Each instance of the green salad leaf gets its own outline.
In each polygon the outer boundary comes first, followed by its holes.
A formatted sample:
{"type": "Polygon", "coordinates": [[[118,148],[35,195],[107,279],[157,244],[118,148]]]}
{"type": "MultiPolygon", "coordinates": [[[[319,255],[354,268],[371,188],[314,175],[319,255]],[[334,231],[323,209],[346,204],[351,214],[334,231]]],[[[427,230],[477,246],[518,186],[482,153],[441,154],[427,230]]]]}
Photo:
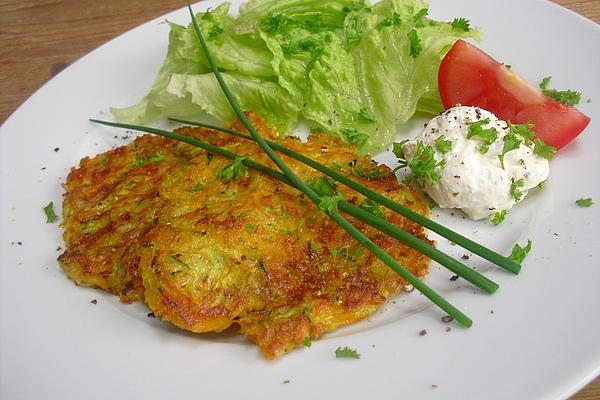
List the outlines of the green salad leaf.
{"type": "MultiPolygon", "coordinates": [[[[250,0],[240,6],[239,15],[232,16],[227,2],[208,12],[197,14],[196,18],[217,64],[244,111],[252,111],[264,118],[284,134],[289,134],[294,123],[301,119],[322,132],[339,135],[365,153],[376,153],[392,141],[397,123],[404,123],[417,111],[434,114],[442,110],[437,84],[437,73],[441,60],[458,38],[480,38],[480,30],[467,27],[466,21],[438,22],[428,18],[428,5],[422,0],[382,0],[373,5],[366,1],[340,0],[250,0]]],[[[126,108],[111,109],[117,121],[145,125],[163,117],[196,118],[206,113],[226,122],[234,120],[235,115],[221,93],[199,46],[192,25],[185,27],[170,22],[169,46],[167,56],[149,93],[138,103],[126,108]]]]}

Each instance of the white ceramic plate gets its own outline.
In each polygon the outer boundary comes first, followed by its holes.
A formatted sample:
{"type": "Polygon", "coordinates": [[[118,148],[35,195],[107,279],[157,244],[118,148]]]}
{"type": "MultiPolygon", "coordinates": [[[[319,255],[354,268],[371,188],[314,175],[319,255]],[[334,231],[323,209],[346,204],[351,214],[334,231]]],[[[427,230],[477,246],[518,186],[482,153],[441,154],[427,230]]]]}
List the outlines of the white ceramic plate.
{"type": "MultiPolygon", "coordinates": [[[[586,209],[575,206],[576,198],[591,197],[600,203],[600,186],[595,175],[600,168],[598,124],[600,95],[600,26],[546,1],[438,0],[430,4],[433,18],[466,17],[486,30],[482,47],[533,83],[550,74],[556,87],[581,89],[584,96],[580,109],[593,119],[585,134],[558,154],[552,164],[551,181],[543,192],[531,195],[498,229],[445,214],[438,218],[507,254],[513,243],[533,239],[533,249],[519,277],[492,268],[474,256],[471,261],[502,286],[493,297],[477,293],[468,286],[448,281],[450,274],[434,265],[428,281],[476,321],[471,330],[441,323],[441,312],[416,293],[402,295],[372,318],[315,341],[310,349],[301,349],[270,363],[243,337],[235,334],[191,335],[147,316],[143,306],[121,304],[113,295],[72,285],[56,263],[62,241],[58,224],[46,224],[42,209],[51,200],[60,206],[65,173],[81,159],[122,143],[122,132],[90,125],[88,117],[108,117],[108,106],[126,106],[138,100],[149,87],[166,51],[168,27],[156,19],[102,46],[61,73],[30,98],[0,129],[0,399],[56,398],[65,399],[96,398],[231,398],[244,395],[251,398],[351,398],[560,399],[572,394],[600,372],[600,266],[600,204],[586,209]],[[335,359],[334,350],[339,346],[357,347],[361,360],[335,359]]],[[[168,15],[173,22],[188,23],[185,9],[168,15]]],[[[455,255],[463,254],[443,241],[439,243],[455,255]]],[[[209,1],[195,7],[199,10],[217,3],[209,1]]]]}

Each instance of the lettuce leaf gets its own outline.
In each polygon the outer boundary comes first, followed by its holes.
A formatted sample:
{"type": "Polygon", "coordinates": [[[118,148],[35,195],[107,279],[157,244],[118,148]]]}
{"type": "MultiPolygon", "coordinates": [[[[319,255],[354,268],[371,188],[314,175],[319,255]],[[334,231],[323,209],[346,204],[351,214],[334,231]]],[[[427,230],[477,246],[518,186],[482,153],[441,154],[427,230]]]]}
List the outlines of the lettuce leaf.
{"type": "MultiPolygon", "coordinates": [[[[451,23],[434,21],[427,17],[427,3],[421,0],[383,0],[373,5],[363,0],[251,0],[241,5],[239,16],[230,16],[227,2],[207,13],[199,13],[196,17],[218,66],[245,111],[255,111],[285,134],[289,133],[295,121],[303,120],[322,131],[340,136],[366,153],[374,153],[384,148],[392,141],[397,124],[405,122],[416,112],[437,113],[442,110],[437,84],[437,73],[440,61],[458,38],[480,38],[480,31],[453,28],[451,23]]],[[[187,27],[171,24],[168,55],[150,92],[137,104],[124,109],[112,109],[115,118],[120,121],[145,124],[162,117],[193,117],[205,111],[225,121],[233,120],[235,116],[212,75],[191,25],[187,27]]]]}

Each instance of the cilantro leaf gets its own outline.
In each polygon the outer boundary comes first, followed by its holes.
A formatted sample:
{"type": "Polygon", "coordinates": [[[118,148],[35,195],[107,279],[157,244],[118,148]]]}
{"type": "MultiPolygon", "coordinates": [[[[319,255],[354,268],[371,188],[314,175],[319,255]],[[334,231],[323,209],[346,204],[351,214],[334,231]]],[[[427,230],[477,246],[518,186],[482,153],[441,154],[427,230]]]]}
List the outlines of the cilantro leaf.
{"type": "Polygon", "coordinates": [[[410,41],[410,55],[414,58],[416,58],[420,53],[422,49],[421,44],[421,40],[418,35],[417,31],[413,28],[407,35],[407,36],[410,41]]]}
{"type": "Polygon", "coordinates": [[[49,202],[43,209],[46,216],[46,223],[53,223],[57,221],[58,217],[55,212],[53,206],[53,202],[49,202]]]}
{"type": "Polygon", "coordinates": [[[500,224],[504,221],[507,214],[507,210],[503,210],[501,211],[496,213],[492,216],[491,220],[492,224],[496,226],[500,224]]]}
{"type": "Polygon", "coordinates": [[[517,135],[511,132],[507,134],[504,138],[504,142],[502,151],[498,156],[502,169],[504,169],[504,156],[510,151],[518,149],[521,145],[522,141],[517,135]]]}
{"type": "Polygon", "coordinates": [[[512,195],[516,202],[520,202],[523,197],[523,193],[520,189],[524,187],[525,183],[524,179],[522,177],[521,179],[514,181],[511,185],[511,186],[510,190],[512,195]]]}
{"type": "Polygon", "coordinates": [[[248,158],[243,157],[237,158],[234,162],[218,171],[215,177],[227,180],[232,180],[241,178],[246,177],[248,173],[246,166],[242,163],[248,158]]]}
{"type": "Polygon", "coordinates": [[[375,118],[371,115],[367,109],[363,107],[363,108],[360,109],[358,113],[358,120],[364,122],[375,122],[375,118]]]}
{"type": "Polygon", "coordinates": [[[482,140],[483,144],[480,148],[480,153],[485,154],[489,151],[489,147],[497,138],[498,132],[493,128],[488,128],[484,129],[483,126],[490,123],[490,118],[485,119],[470,123],[468,126],[468,130],[467,137],[468,139],[476,137],[482,140]]]}
{"type": "Polygon", "coordinates": [[[581,93],[576,91],[570,90],[564,90],[562,91],[548,88],[549,83],[551,79],[551,76],[543,78],[543,79],[539,86],[543,93],[549,97],[559,102],[570,106],[574,106],[580,103],[581,97],[581,93]]]}
{"type": "Polygon", "coordinates": [[[385,215],[377,203],[367,198],[361,202],[359,207],[364,210],[375,216],[380,218],[384,220],[386,220],[386,216],[385,215]]]}
{"type": "Polygon", "coordinates": [[[360,359],[360,354],[356,351],[358,350],[347,347],[339,347],[335,350],[335,354],[336,358],[351,358],[360,359]]]}
{"type": "Polygon", "coordinates": [[[461,30],[467,32],[471,30],[470,26],[470,22],[468,19],[462,18],[456,18],[452,21],[451,25],[453,29],[461,30]]]}
{"type": "Polygon", "coordinates": [[[452,147],[453,144],[451,140],[447,140],[444,135],[440,135],[435,141],[435,148],[443,154],[449,153],[447,152],[451,151],[452,147]]]}
{"type": "Polygon", "coordinates": [[[439,170],[445,166],[446,162],[444,159],[437,161],[434,156],[435,152],[431,146],[425,145],[421,141],[417,141],[417,148],[414,156],[408,165],[409,167],[416,177],[418,181],[422,184],[426,182],[433,184],[439,180],[441,176],[439,170]]]}
{"type": "Polygon", "coordinates": [[[576,199],[576,204],[581,207],[591,207],[594,203],[592,199],[593,198],[581,198],[577,200],[576,199]]]}
{"type": "Polygon", "coordinates": [[[533,153],[539,156],[548,160],[551,160],[554,156],[557,150],[556,148],[552,146],[547,144],[541,140],[539,139],[535,139],[534,145],[534,149],[533,153]]]}
{"type": "Polygon", "coordinates": [[[532,244],[531,240],[528,240],[528,244],[524,247],[519,246],[519,244],[515,244],[512,250],[511,254],[508,258],[520,264],[523,262],[527,255],[531,250],[532,244]]]}
{"type": "Polygon", "coordinates": [[[319,204],[319,208],[326,213],[330,215],[337,211],[338,207],[340,201],[345,201],[344,197],[338,194],[333,196],[322,196],[319,204]]]}

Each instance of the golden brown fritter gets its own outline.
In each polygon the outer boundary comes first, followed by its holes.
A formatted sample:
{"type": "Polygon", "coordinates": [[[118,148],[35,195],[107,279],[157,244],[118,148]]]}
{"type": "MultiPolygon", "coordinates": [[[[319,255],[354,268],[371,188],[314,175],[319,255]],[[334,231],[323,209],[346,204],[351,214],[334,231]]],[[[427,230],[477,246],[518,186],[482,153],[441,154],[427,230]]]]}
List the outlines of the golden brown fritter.
{"type": "MultiPolygon", "coordinates": [[[[219,171],[230,165],[231,161],[188,145],[153,136],[143,136],[127,146],[82,161],[68,176],[63,208],[66,250],[59,260],[69,277],[79,284],[99,287],[121,296],[122,300],[143,300],[157,317],[193,332],[222,331],[236,322],[244,334],[256,342],[267,358],[274,358],[302,344],[305,338],[315,338],[342,325],[354,322],[372,313],[391,295],[400,291],[404,283],[397,275],[356,242],[300,192],[258,172],[249,169],[244,177],[229,180],[216,177],[219,171]]],[[[391,171],[356,153],[353,148],[330,136],[312,135],[307,144],[293,138],[279,139],[280,143],[341,171],[377,191],[424,214],[428,214],[428,208],[414,191],[399,184],[391,171]]],[[[351,218],[353,223],[404,266],[418,276],[426,275],[429,260],[420,253],[351,218]]],[[[181,128],[178,133],[196,137],[271,166],[271,162],[255,143],[204,129],[181,128]]],[[[396,214],[385,211],[388,220],[430,243],[422,227],[396,214]]],[[[286,161],[295,172],[309,182],[321,174],[287,157],[286,161]]],[[[350,203],[360,204],[364,197],[338,184],[338,189],[350,203]]],[[[272,137],[276,134],[255,119],[263,135],[272,137]]]]}

